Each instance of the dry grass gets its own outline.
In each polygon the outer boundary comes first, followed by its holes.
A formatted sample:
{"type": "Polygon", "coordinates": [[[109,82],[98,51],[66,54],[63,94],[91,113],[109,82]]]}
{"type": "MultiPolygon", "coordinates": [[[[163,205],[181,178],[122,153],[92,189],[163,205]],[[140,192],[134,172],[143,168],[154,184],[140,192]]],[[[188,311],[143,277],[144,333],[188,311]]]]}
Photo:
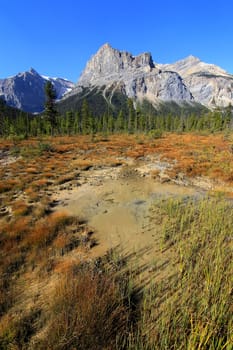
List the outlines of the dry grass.
{"type": "Polygon", "coordinates": [[[15,200],[12,206],[12,211],[15,216],[24,216],[29,214],[30,213],[31,207],[23,200],[15,200]]]}
{"type": "MultiPolygon", "coordinates": [[[[50,182],[46,183],[46,179],[56,179],[57,174],[60,178],[59,182],[74,170],[86,170],[92,166],[119,164],[118,157],[131,157],[135,159],[141,158],[148,155],[160,155],[163,160],[176,161],[174,169],[174,176],[181,172],[190,177],[198,175],[202,175],[232,183],[233,165],[231,147],[232,142],[231,137],[225,138],[223,134],[215,135],[206,135],[184,134],[180,135],[174,134],[168,134],[159,139],[151,141],[148,137],[141,135],[139,143],[138,136],[130,135],[113,135],[103,142],[101,137],[96,137],[94,141],[89,136],[67,137],[59,137],[55,139],[48,138],[42,141],[49,143],[53,149],[52,156],[50,152],[37,153],[27,154],[16,162],[8,165],[5,169],[1,169],[2,174],[0,186],[0,192],[6,192],[16,189],[19,184],[16,177],[23,173],[28,184],[32,181],[41,181],[42,186],[49,186],[50,182]]],[[[35,139],[18,142],[17,147],[20,149],[25,147],[36,149],[38,143],[35,139]]],[[[7,141],[2,141],[2,147],[14,147],[7,141]]]]}
{"type": "MultiPolygon", "coordinates": [[[[67,349],[78,348],[76,341],[78,335],[86,348],[108,349],[114,349],[118,336],[126,335],[128,311],[125,307],[125,299],[120,297],[121,286],[112,277],[94,273],[92,269],[88,273],[78,274],[74,273],[81,260],[80,256],[88,258],[89,237],[82,223],[64,212],[52,213],[48,191],[52,192],[54,185],[77,179],[79,172],[94,166],[116,166],[125,162],[126,156],[137,160],[148,155],[159,156],[163,160],[174,161],[174,166],[169,175],[175,178],[181,173],[187,176],[206,176],[219,182],[219,192],[224,193],[228,184],[227,197],[232,198],[233,170],[232,137],[221,135],[168,134],[152,142],[147,136],[113,135],[104,140],[99,135],[94,139],[88,136],[46,138],[42,140],[30,139],[14,143],[8,140],[0,140],[0,148],[12,152],[17,149],[18,157],[14,163],[0,165],[0,206],[9,208],[9,213],[0,217],[0,344],[1,349],[29,349],[29,342],[32,349],[67,349]],[[51,285],[58,288],[57,297],[51,295],[51,285]],[[34,343],[38,334],[41,342],[34,343]],[[77,313],[83,315],[82,319],[77,319],[77,313]],[[65,277],[61,279],[63,273],[68,273],[65,277]]],[[[189,323],[193,328],[193,334],[204,335],[207,325],[201,317],[197,320],[190,318],[189,323]]],[[[164,239],[162,245],[172,244],[169,235],[171,227],[163,224],[164,239]]],[[[188,249],[195,251],[195,240],[190,240],[190,245],[181,247],[193,260],[193,256],[188,249]]],[[[164,324],[160,325],[163,330],[174,325],[165,312],[164,324]]],[[[159,310],[162,300],[161,292],[166,293],[166,286],[160,286],[161,300],[155,299],[159,310]]],[[[190,338],[190,350],[197,348],[198,340],[190,338]]],[[[175,315],[176,309],[168,303],[168,309],[175,315]]],[[[208,219],[214,230],[219,224],[208,219]]],[[[200,257],[204,256],[207,265],[208,257],[202,249],[200,257]]],[[[134,338],[135,342],[131,349],[141,349],[141,345],[136,347],[137,342],[134,338]]],[[[174,305],[178,305],[180,296],[178,292],[174,305]]],[[[186,262],[179,256],[179,263],[185,266],[186,262]]],[[[195,280],[191,279],[190,289],[195,287],[195,280]]],[[[145,328],[152,326],[146,322],[150,319],[145,318],[145,328]]],[[[157,177],[157,171],[152,171],[150,176],[157,177]]],[[[209,347],[200,346],[200,350],[205,350],[209,347]]],[[[214,249],[211,238],[209,244],[214,249]]],[[[224,212],[219,209],[219,213],[223,216],[224,212]]],[[[180,312],[177,317],[183,320],[180,312]]],[[[193,275],[198,277],[197,269],[193,275]]],[[[182,293],[187,296],[185,288],[182,293]]],[[[176,221],[172,217],[172,225],[176,221]]],[[[227,230],[232,231],[230,225],[227,230]]],[[[194,317],[192,311],[189,316],[194,317]]],[[[225,346],[227,350],[232,348],[225,346]]]]}
{"type": "Polygon", "coordinates": [[[63,229],[66,225],[70,224],[73,220],[73,218],[69,216],[69,214],[65,212],[55,212],[45,217],[38,220],[37,221],[27,238],[26,244],[30,247],[36,246],[37,247],[41,248],[51,243],[54,238],[55,238],[59,231],[63,229]]]}
{"type": "Polygon", "coordinates": [[[63,276],[56,285],[50,299],[47,314],[49,318],[49,324],[43,339],[37,342],[37,349],[96,349],[115,349],[117,341],[120,342],[120,339],[125,337],[129,330],[128,328],[130,313],[126,303],[127,299],[122,285],[113,278],[113,276],[101,275],[88,269],[81,271],[76,274],[71,272],[63,276]]]}
{"type": "Polygon", "coordinates": [[[26,168],[25,171],[26,173],[33,174],[37,174],[41,171],[37,168],[35,167],[28,167],[30,168],[26,168]]]}

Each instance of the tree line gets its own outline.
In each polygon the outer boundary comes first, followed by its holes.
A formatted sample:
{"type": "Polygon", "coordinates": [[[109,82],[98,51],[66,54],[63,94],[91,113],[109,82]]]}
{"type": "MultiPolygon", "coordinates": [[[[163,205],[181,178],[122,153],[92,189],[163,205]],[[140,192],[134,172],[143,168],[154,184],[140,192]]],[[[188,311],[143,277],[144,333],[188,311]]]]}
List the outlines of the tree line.
{"type": "Polygon", "coordinates": [[[55,101],[56,95],[53,89],[52,83],[49,81],[45,88],[46,96],[47,96],[44,114],[33,116],[23,112],[19,112],[13,116],[8,114],[6,110],[1,113],[0,126],[0,136],[4,137],[13,136],[20,136],[24,137],[46,135],[73,135],[80,134],[85,135],[99,133],[109,134],[118,133],[154,133],[158,135],[164,131],[171,132],[209,131],[214,132],[222,131],[233,127],[232,107],[230,106],[224,109],[217,109],[213,111],[200,111],[195,113],[190,109],[189,113],[181,113],[176,115],[171,112],[164,113],[151,108],[146,109],[140,105],[135,106],[133,99],[127,99],[127,109],[121,110],[115,115],[109,111],[100,116],[96,116],[90,109],[86,99],[83,100],[80,110],[76,111],[69,111],[61,115],[57,113],[55,101]]]}

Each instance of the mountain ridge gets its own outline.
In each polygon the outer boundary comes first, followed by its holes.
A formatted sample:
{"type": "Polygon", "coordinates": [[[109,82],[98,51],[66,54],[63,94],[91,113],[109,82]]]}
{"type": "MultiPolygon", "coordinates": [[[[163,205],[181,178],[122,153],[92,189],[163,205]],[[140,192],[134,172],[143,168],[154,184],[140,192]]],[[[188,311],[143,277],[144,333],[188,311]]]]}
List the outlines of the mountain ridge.
{"type": "Polygon", "coordinates": [[[56,78],[46,77],[39,74],[35,69],[31,67],[28,71],[22,72],[8,78],[0,79],[0,98],[4,100],[9,106],[17,108],[22,110],[26,112],[34,113],[38,113],[43,111],[45,102],[45,95],[44,88],[47,81],[49,80],[53,83],[57,96],[58,101],[67,93],[74,88],[74,83],[62,78],[56,78]]]}
{"type": "MultiPolygon", "coordinates": [[[[203,62],[197,57],[190,55],[173,63],[163,64],[155,62],[150,52],[145,52],[135,56],[127,51],[121,51],[112,47],[108,42],[100,47],[94,55],[89,59],[76,84],[64,78],[53,78],[41,75],[33,68],[9,78],[0,79],[0,98],[4,99],[8,105],[21,109],[27,112],[37,113],[43,111],[45,100],[44,86],[48,80],[52,82],[57,94],[57,100],[61,102],[68,99],[72,96],[76,96],[76,103],[79,98],[83,100],[89,91],[99,91],[107,104],[111,104],[115,93],[123,95],[127,98],[132,98],[137,104],[147,100],[156,108],[162,103],[173,102],[181,105],[197,103],[211,109],[218,107],[225,107],[233,103],[233,75],[216,65],[203,62]]],[[[72,103],[69,109],[74,109],[72,103]]],[[[69,108],[68,103],[65,108],[69,108]]]]}
{"type": "Polygon", "coordinates": [[[209,108],[220,107],[225,107],[233,102],[233,76],[221,68],[216,65],[203,62],[199,58],[192,55],[171,64],[163,64],[154,62],[151,54],[147,52],[134,56],[130,52],[114,49],[107,43],[100,47],[96,54],[92,56],[81,74],[75,87],[71,94],[79,93],[82,87],[100,87],[105,85],[108,88],[119,85],[128,97],[141,101],[145,98],[155,105],[162,101],[174,101],[179,103],[186,102],[195,102],[200,103],[209,108]]]}
{"type": "Polygon", "coordinates": [[[79,92],[81,87],[102,86],[106,86],[106,88],[110,88],[111,86],[120,87],[128,97],[142,101],[145,98],[156,104],[159,100],[166,101],[174,100],[179,101],[192,101],[192,95],[186,88],[182,81],[182,78],[175,72],[162,71],[159,67],[157,68],[152,58],[151,54],[147,52],[134,56],[130,53],[126,51],[121,51],[114,49],[108,44],[104,44],[91,59],[87,62],[86,67],[82,73],[75,88],[71,93],[79,92]]]}

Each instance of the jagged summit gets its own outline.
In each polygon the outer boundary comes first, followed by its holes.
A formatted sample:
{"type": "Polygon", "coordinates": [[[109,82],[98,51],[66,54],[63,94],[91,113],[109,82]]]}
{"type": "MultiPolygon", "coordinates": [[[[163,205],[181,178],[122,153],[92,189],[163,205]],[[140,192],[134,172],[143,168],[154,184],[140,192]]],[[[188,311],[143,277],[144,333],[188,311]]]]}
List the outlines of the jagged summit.
{"type": "Polygon", "coordinates": [[[36,75],[40,75],[39,74],[35,69],[31,67],[29,70],[29,73],[36,75]]]}
{"type": "Polygon", "coordinates": [[[200,62],[200,59],[197,57],[193,55],[189,55],[183,59],[178,61],[179,63],[180,61],[187,62],[194,62],[192,63],[197,62],[195,63],[200,62]]]}
{"type": "Polygon", "coordinates": [[[171,64],[161,65],[159,65],[163,68],[169,69],[177,72],[184,77],[188,76],[192,74],[202,73],[220,75],[229,75],[226,71],[219,67],[213,64],[209,64],[202,61],[197,57],[191,55],[187,57],[176,62],[171,64]]]}
{"type": "Polygon", "coordinates": [[[79,98],[79,94],[85,91],[102,91],[104,99],[110,103],[115,92],[138,101],[147,100],[155,105],[164,101],[174,101],[179,103],[186,102],[195,102],[200,103],[207,107],[226,106],[233,103],[233,76],[221,68],[213,64],[209,64],[202,61],[197,57],[190,55],[178,61],[171,64],[159,64],[154,62],[151,53],[147,52],[135,56],[127,51],[122,51],[114,48],[108,43],[104,43],[90,59],[87,63],[76,85],[69,81],[61,78],[51,78],[47,76],[41,76],[33,67],[27,71],[6,79],[0,79],[0,98],[2,98],[11,106],[19,108],[29,112],[39,112],[43,110],[45,96],[44,91],[44,87],[47,80],[52,81],[56,90],[58,99],[75,95],[79,98]]]}
{"type": "Polygon", "coordinates": [[[0,80],[0,98],[4,99],[8,105],[21,109],[27,112],[31,112],[33,113],[42,111],[44,107],[45,99],[45,94],[44,89],[46,81],[49,80],[53,82],[55,90],[56,90],[57,98],[60,99],[75,86],[73,83],[63,79],[57,78],[44,77],[39,74],[34,68],[30,68],[28,71],[22,72],[12,77],[0,80]]]}
{"type": "Polygon", "coordinates": [[[112,48],[109,43],[102,45],[95,55],[91,57],[82,73],[78,82],[78,85],[86,86],[93,85],[104,85],[110,81],[118,80],[118,78],[123,76],[127,74],[136,74],[140,71],[150,71],[154,66],[152,57],[150,53],[144,53],[137,56],[134,56],[130,53],[126,51],[122,51],[112,48]]]}
{"type": "Polygon", "coordinates": [[[110,44],[105,43],[90,60],[87,64],[78,82],[77,87],[98,87],[105,86],[107,90],[112,88],[116,89],[120,89],[129,97],[139,100],[146,99],[155,104],[159,101],[194,102],[200,103],[208,107],[222,106],[226,106],[233,103],[233,94],[232,90],[233,82],[233,77],[224,70],[216,65],[203,62],[197,57],[191,55],[172,64],[155,64],[150,53],[145,53],[135,56],[126,51],[122,51],[112,48],[110,44]]]}
{"type": "Polygon", "coordinates": [[[191,93],[194,98],[194,100],[210,108],[218,106],[223,107],[233,103],[233,94],[232,90],[233,84],[233,77],[224,70],[218,66],[213,64],[206,63],[202,61],[198,58],[191,55],[172,64],[160,65],[161,70],[165,69],[177,72],[182,78],[185,84],[191,93]]]}
{"type": "Polygon", "coordinates": [[[114,50],[112,46],[107,42],[108,43],[103,44],[99,49],[98,51],[112,49],[110,50],[114,50]]]}
{"type": "Polygon", "coordinates": [[[151,101],[156,103],[159,100],[175,100],[180,101],[185,100],[192,101],[192,96],[183,83],[181,78],[176,72],[163,72],[154,64],[151,53],[147,52],[134,56],[130,52],[117,50],[112,47],[107,43],[100,47],[100,48],[94,56],[88,61],[84,70],[79,78],[76,91],[81,87],[104,86],[108,89],[114,86],[114,90],[119,89],[124,92],[127,96],[137,99],[142,99],[146,98],[151,101]]]}

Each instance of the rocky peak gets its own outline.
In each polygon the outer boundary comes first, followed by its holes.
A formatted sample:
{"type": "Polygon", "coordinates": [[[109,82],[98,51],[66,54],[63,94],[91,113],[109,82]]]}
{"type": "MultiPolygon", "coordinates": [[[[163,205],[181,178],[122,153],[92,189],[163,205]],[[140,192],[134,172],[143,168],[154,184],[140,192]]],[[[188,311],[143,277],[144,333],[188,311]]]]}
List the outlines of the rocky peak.
{"type": "Polygon", "coordinates": [[[102,45],[99,49],[97,53],[101,53],[99,52],[109,50],[114,50],[110,44],[108,43],[106,43],[102,45]]]}
{"type": "Polygon", "coordinates": [[[39,74],[35,69],[31,67],[28,72],[33,75],[39,75],[39,74]]]}
{"type": "Polygon", "coordinates": [[[226,71],[219,67],[213,64],[209,64],[202,61],[198,58],[194,56],[191,55],[187,57],[172,64],[161,65],[159,66],[163,69],[168,69],[176,72],[182,76],[184,78],[185,78],[193,74],[198,74],[221,75],[229,75],[226,71]]]}
{"type": "MultiPolygon", "coordinates": [[[[129,63],[129,67],[133,67],[140,68],[146,66],[150,66],[150,68],[154,68],[154,65],[152,57],[150,53],[149,52],[143,53],[137,56],[134,56],[130,53],[126,51],[121,51],[113,48],[109,43],[105,43],[97,52],[96,55],[92,56],[97,60],[100,59],[104,56],[114,57],[118,59],[119,61],[123,61],[126,57],[127,62],[129,63]]],[[[122,70],[123,69],[127,68],[127,64],[126,66],[121,65],[122,70]]]]}
{"type": "Polygon", "coordinates": [[[191,55],[188,56],[183,59],[177,62],[183,62],[184,64],[187,63],[196,63],[200,62],[200,59],[198,57],[191,55]]]}
{"type": "Polygon", "coordinates": [[[159,100],[175,100],[180,101],[185,100],[192,101],[192,94],[187,89],[178,73],[172,72],[162,72],[153,62],[152,55],[148,52],[135,56],[126,51],[120,51],[111,47],[109,44],[104,44],[90,60],[87,64],[78,82],[76,89],[71,92],[73,94],[79,91],[80,88],[85,87],[105,87],[105,89],[112,89],[114,90],[121,87],[127,96],[138,100],[142,100],[145,98],[155,103],[159,100]]]}
{"type": "Polygon", "coordinates": [[[190,70],[196,69],[196,68],[199,64],[201,62],[200,59],[192,55],[189,56],[176,62],[172,64],[163,64],[159,65],[161,69],[163,69],[177,72],[178,74],[185,75],[187,72],[189,75],[190,70]]]}
{"type": "Polygon", "coordinates": [[[185,84],[193,96],[194,100],[208,107],[213,108],[217,106],[222,106],[220,107],[228,106],[233,100],[233,94],[232,90],[233,84],[233,77],[224,70],[216,65],[203,62],[198,58],[191,55],[172,64],[160,65],[159,66],[162,70],[167,69],[165,70],[173,71],[177,72],[182,78],[185,84]]]}
{"type": "Polygon", "coordinates": [[[137,68],[144,67],[155,68],[151,54],[151,53],[146,52],[146,53],[141,54],[135,57],[134,58],[134,64],[136,67],[137,68]]]}
{"type": "Polygon", "coordinates": [[[91,85],[105,85],[109,81],[114,80],[114,78],[120,77],[131,72],[137,73],[138,71],[145,70],[150,71],[154,66],[151,54],[149,53],[144,53],[137,56],[134,56],[130,53],[126,51],[121,51],[113,48],[107,43],[100,47],[100,48],[94,56],[92,56],[90,60],[87,64],[78,82],[78,85],[86,86],[91,85]]]}
{"type": "Polygon", "coordinates": [[[31,68],[28,71],[22,72],[12,77],[0,80],[0,98],[4,99],[8,105],[21,109],[27,112],[40,112],[43,110],[45,101],[45,93],[44,89],[45,85],[48,80],[52,81],[54,85],[58,99],[62,98],[62,97],[74,87],[73,83],[63,79],[55,79],[48,77],[44,77],[39,74],[35,69],[31,68]]]}
{"type": "Polygon", "coordinates": [[[40,75],[35,69],[31,68],[27,71],[21,72],[17,74],[17,75],[10,78],[6,79],[8,81],[12,81],[12,84],[15,84],[20,82],[21,85],[24,80],[25,84],[30,84],[38,81],[38,80],[42,81],[43,79],[40,75]]]}

